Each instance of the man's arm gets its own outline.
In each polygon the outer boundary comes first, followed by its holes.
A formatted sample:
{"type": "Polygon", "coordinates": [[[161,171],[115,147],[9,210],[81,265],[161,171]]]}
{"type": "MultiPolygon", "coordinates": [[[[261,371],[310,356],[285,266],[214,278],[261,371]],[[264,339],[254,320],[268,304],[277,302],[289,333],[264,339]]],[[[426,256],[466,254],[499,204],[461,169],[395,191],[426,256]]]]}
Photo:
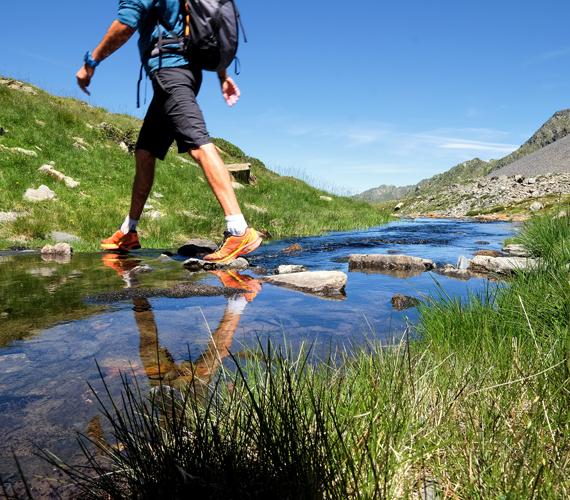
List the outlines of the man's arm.
{"type": "Polygon", "coordinates": [[[218,75],[220,82],[223,96],[228,106],[233,106],[238,102],[240,95],[240,91],[236,83],[227,74],[226,70],[224,69],[218,71],[218,75]]]}
{"type": "MultiPolygon", "coordinates": [[[[100,62],[108,57],[126,43],[134,33],[135,29],[121,22],[116,20],[111,25],[101,42],[93,52],[92,57],[95,61],[100,62]]],[[[87,94],[90,95],[90,93],[87,89],[95,70],[89,66],[83,65],[77,73],[76,76],[79,87],[87,94]]]]}

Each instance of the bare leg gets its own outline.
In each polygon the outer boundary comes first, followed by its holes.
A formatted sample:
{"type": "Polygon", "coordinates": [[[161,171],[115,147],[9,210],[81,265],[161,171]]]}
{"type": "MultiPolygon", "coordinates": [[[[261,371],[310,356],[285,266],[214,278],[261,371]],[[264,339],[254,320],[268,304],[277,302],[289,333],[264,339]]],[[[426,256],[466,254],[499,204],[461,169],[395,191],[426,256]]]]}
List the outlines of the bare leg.
{"type": "Polygon", "coordinates": [[[136,172],[133,184],[129,217],[135,220],[139,220],[143,211],[144,207],[153,185],[155,170],[156,158],[148,151],[139,149],[135,152],[136,166],[136,172]]]}
{"type": "Polygon", "coordinates": [[[211,143],[194,150],[190,151],[191,156],[199,163],[213,192],[221,206],[226,216],[242,214],[231,182],[231,178],[229,173],[225,167],[223,162],[214,145],[211,143]]]}

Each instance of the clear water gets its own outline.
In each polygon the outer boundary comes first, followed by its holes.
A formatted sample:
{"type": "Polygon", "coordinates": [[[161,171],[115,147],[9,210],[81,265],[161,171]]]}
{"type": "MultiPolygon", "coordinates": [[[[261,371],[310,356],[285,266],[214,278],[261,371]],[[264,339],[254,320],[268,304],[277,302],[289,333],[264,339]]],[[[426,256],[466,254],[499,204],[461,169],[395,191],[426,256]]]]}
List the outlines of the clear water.
{"type": "MultiPolygon", "coordinates": [[[[345,300],[327,300],[264,284],[256,295],[252,292],[242,314],[237,314],[226,297],[152,298],[103,303],[92,298],[98,294],[120,290],[130,285],[135,288],[168,288],[183,282],[220,286],[220,278],[210,273],[188,273],[178,261],[161,261],[159,251],[143,251],[126,259],[110,259],[100,254],[75,255],[69,263],[46,262],[37,254],[0,255],[0,475],[7,480],[15,472],[10,450],[14,448],[28,474],[51,474],[50,469],[32,454],[36,444],[72,461],[77,458],[76,432],[86,432],[99,408],[86,383],[90,382],[99,392],[103,387],[94,361],[98,362],[112,392],[119,393],[121,371],[134,370],[144,387],[157,384],[162,372],[178,383],[185,381],[192,362],[197,372],[205,377],[212,376],[229,351],[239,355],[247,346],[255,348],[259,339],[271,338],[274,343],[286,342],[294,348],[304,342],[314,343],[316,352],[324,353],[338,345],[358,345],[372,338],[390,342],[400,337],[407,323],[417,321],[417,309],[395,312],[390,299],[397,293],[418,297],[436,294],[440,285],[448,295],[464,297],[470,292],[480,292],[490,285],[483,280],[458,281],[432,273],[404,277],[382,274],[349,273],[345,300]],[[152,267],[152,272],[139,274],[127,284],[125,272],[142,263],[152,267]],[[158,372],[157,353],[164,367],[158,372]]],[[[455,263],[459,255],[469,256],[479,249],[500,249],[503,240],[517,231],[512,224],[443,220],[400,221],[378,228],[266,244],[251,260],[251,264],[271,271],[281,264],[302,264],[311,270],[348,270],[347,257],[353,253],[399,253],[429,258],[440,264],[455,263]],[[293,243],[299,243],[304,250],[290,255],[282,251],[293,243]]],[[[252,272],[245,272],[240,279],[259,278],[252,272]]]]}

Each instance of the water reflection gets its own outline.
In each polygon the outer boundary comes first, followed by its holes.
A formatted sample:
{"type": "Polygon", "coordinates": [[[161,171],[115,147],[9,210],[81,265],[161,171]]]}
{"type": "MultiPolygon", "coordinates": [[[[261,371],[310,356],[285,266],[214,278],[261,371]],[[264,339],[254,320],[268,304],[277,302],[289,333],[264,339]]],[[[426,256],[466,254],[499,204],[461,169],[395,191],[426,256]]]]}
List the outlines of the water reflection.
{"type": "MultiPolygon", "coordinates": [[[[211,336],[208,346],[195,362],[188,360],[177,363],[168,349],[160,344],[157,322],[151,305],[147,298],[132,298],[135,323],[139,333],[139,355],[145,373],[151,386],[167,385],[179,389],[187,387],[192,383],[206,386],[212,379],[229,353],[233,338],[247,305],[252,302],[261,290],[262,286],[260,281],[250,276],[234,271],[225,271],[220,270],[209,272],[218,278],[224,287],[237,289],[244,292],[228,298],[224,312],[218,326],[211,336]]],[[[112,268],[125,283],[125,289],[138,285],[136,271],[142,260],[119,254],[105,254],[102,259],[105,266],[112,268]]]]}

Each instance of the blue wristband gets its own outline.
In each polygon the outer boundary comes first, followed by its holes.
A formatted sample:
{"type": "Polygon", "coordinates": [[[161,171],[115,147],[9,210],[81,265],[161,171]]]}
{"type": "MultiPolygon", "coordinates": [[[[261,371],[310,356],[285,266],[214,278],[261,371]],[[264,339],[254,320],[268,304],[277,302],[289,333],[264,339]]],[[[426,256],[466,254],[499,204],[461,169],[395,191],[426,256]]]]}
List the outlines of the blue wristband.
{"type": "Polygon", "coordinates": [[[87,51],[84,57],[84,63],[91,68],[94,69],[99,65],[99,62],[98,62],[92,58],[91,52],[87,51]]]}

